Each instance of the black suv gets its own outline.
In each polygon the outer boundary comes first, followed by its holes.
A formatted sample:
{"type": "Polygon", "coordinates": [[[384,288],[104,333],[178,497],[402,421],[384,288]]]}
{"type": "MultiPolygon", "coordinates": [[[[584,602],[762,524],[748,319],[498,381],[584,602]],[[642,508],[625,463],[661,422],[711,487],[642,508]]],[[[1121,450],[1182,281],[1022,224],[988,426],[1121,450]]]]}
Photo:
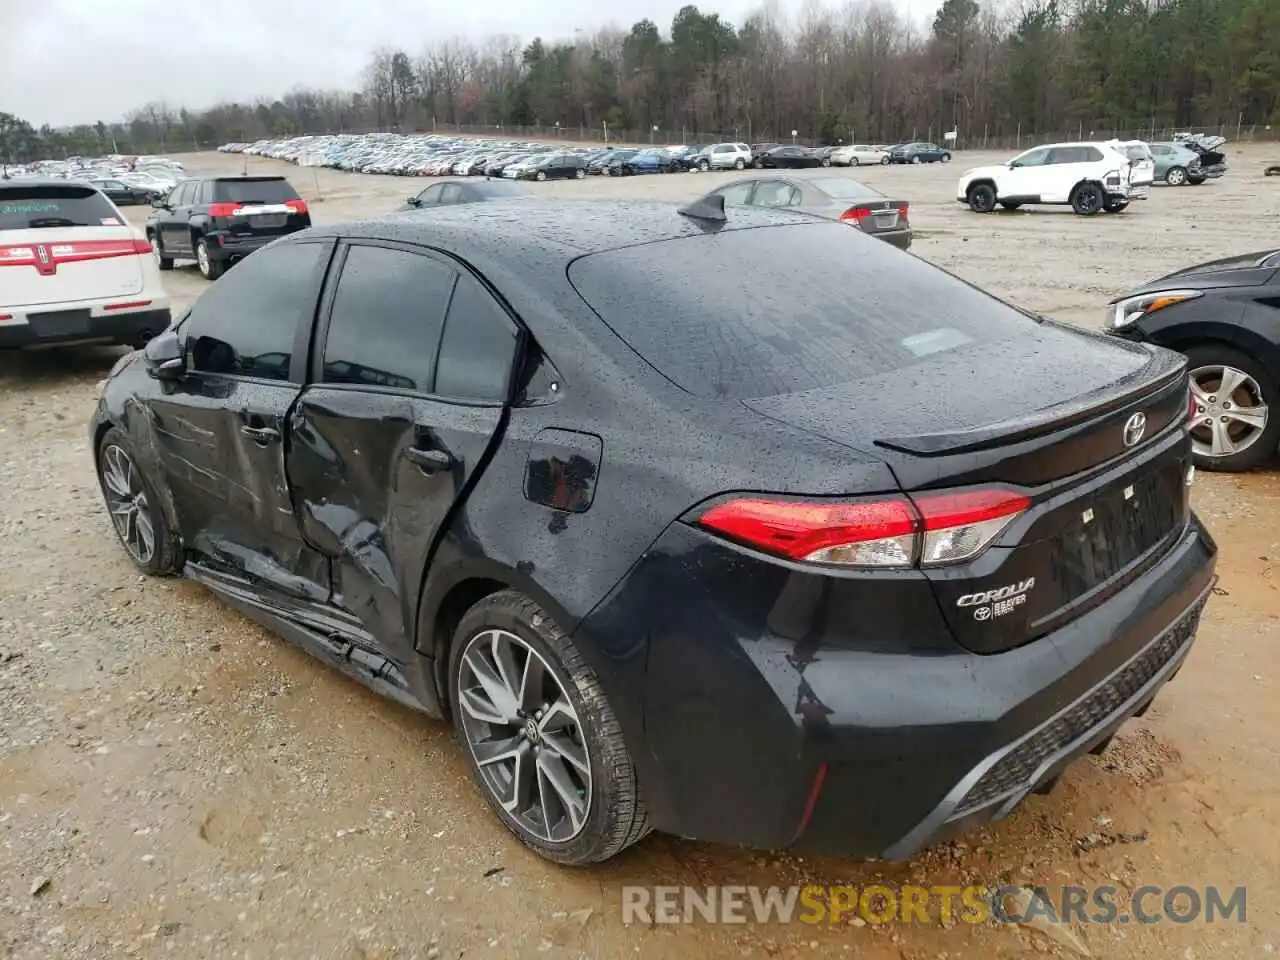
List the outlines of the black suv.
{"type": "Polygon", "coordinates": [[[243,257],[279,237],[309,227],[311,223],[308,207],[290,183],[282,176],[262,177],[224,177],[189,180],[179,184],[167,197],[153,202],[156,211],[146,225],[146,233],[162,271],[172,269],[175,259],[194,259],[205,279],[216,280],[232,261],[243,257]]]}

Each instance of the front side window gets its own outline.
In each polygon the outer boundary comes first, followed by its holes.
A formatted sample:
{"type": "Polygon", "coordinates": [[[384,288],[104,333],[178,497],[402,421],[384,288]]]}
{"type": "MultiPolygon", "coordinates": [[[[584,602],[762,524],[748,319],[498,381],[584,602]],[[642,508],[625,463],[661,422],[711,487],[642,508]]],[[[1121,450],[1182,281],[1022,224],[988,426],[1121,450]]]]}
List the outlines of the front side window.
{"type": "Polygon", "coordinates": [[[213,374],[242,376],[287,382],[299,323],[310,323],[314,315],[330,245],[323,243],[289,243],[265,248],[254,252],[205,292],[195,305],[186,324],[191,369],[213,374]]]}
{"type": "Polygon", "coordinates": [[[1013,162],[1015,166],[1020,167],[1040,166],[1045,164],[1050,152],[1048,149],[1035,149],[1027,152],[1015,158],[1013,162]]]}
{"type": "Polygon", "coordinates": [[[457,276],[456,271],[428,256],[393,248],[359,245],[351,246],[337,285],[323,352],[322,379],[324,383],[358,385],[429,392],[433,389],[434,371],[444,318],[457,276]]]}

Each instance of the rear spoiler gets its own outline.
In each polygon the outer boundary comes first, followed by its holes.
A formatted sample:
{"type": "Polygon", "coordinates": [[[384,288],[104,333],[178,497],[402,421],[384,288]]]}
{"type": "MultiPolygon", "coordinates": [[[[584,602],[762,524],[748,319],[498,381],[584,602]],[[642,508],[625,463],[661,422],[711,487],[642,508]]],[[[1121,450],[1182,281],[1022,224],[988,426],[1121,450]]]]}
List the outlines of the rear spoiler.
{"type": "Polygon", "coordinates": [[[1082,395],[1019,417],[967,430],[945,433],[915,435],[910,437],[874,440],[876,446],[924,457],[968,453],[1025,441],[1091,420],[1122,408],[1144,397],[1156,402],[1174,387],[1181,389],[1187,378],[1187,362],[1182,356],[1161,351],[1153,354],[1145,365],[1122,379],[1082,395]]]}

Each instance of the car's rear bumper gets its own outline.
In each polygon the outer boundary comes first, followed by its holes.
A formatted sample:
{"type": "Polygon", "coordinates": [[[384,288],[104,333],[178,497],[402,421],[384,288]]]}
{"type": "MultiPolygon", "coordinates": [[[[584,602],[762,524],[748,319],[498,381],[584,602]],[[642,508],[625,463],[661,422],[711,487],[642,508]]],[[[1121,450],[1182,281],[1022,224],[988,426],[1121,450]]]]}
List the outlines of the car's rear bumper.
{"type": "Polygon", "coordinates": [[[227,260],[241,258],[259,249],[284,236],[289,236],[295,230],[274,234],[236,235],[219,232],[211,232],[205,235],[208,242],[207,249],[212,260],[227,260]]]}
{"type": "Polygon", "coordinates": [[[131,311],[112,312],[97,308],[72,308],[33,311],[0,323],[0,349],[36,349],[45,347],[100,343],[139,346],[169,326],[172,314],[167,304],[163,306],[131,311]]]}
{"type": "Polygon", "coordinates": [[[991,656],[972,653],[956,644],[929,589],[911,574],[876,578],[830,576],[776,567],[694,529],[673,524],[606,601],[579,626],[583,647],[605,655],[593,659],[616,704],[657,829],[703,840],[842,855],[902,857],[978,823],[1002,818],[1076,758],[1103,742],[1130,716],[1141,711],[1185,659],[1214,576],[1216,546],[1193,515],[1162,558],[1117,593],[1068,625],[1021,647],[991,656]],[[642,704],[630,691],[643,686],[642,704]]]}

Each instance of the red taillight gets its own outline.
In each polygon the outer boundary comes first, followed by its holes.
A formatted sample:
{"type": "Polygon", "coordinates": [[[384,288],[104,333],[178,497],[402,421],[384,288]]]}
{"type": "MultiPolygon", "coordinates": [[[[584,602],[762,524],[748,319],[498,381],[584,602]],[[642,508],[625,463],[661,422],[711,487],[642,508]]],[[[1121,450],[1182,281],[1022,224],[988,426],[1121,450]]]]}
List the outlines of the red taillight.
{"type": "Polygon", "coordinates": [[[0,246],[0,266],[16,266],[65,263],[146,254],[152,253],[148,241],[141,239],[123,240],[93,240],[5,246],[0,246]],[[40,256],[40,247],[44,247],[44,258],[40,256]]]}
{"type": "Polygon", "coordinates": [[[909,211],[909,203],[904,202],[897,205],[897,209],[899,216],[902,220],[907,220],[909,211]]]}
{"type": "Polygon", "coordinates": [[[214,203],[209,206],[208,211],[209,216],[217,218],[228,218],[234,216],[240,205],[236,203],[214,203]]]}
{"type": "Polygon", "coordinates": [[[840,217],[841,221],[858,223],[872,215],[872,210],[867,207],[855,207],[848,208],[840,217]]]}
{"type": "Polygon", "coordinates": [[[700,518],[701,525],[731,538],[788,559],[879,566],[908,565],[912,559],[911,546],[919,529],[919,520],[906,499],[836,503],[807,502],[743,498],[718,504],[700,518]],[[839,556],[851,556],[856,559],[837,559],[834,551],[840,551],[839,556]]]}
{"type": "Polygon", "coordinates": [[[286,205],[294,214],[305,214],[309,211],[306,202],[301,199],[286,201],[286,205]]]}
{"type": "Polygon", "coordinates": [[[124,302],[105,305],[104,310],[109,311],[128,310],[142,308],[150,305],[153,301],[147,300],[140,301],[124,302]]]}
{"type": "Polygon", "coordinates": [[[893,568],[947,564],[970,559],[988,546],[1013,519],[1031,505],[1028,497],[1003,489],[982,489],[876,500],[835,503],[744,498],[729,500],[710,509],[699,519],[700,525],[729,538],[790,560],[864,567],[893,568]]]}

